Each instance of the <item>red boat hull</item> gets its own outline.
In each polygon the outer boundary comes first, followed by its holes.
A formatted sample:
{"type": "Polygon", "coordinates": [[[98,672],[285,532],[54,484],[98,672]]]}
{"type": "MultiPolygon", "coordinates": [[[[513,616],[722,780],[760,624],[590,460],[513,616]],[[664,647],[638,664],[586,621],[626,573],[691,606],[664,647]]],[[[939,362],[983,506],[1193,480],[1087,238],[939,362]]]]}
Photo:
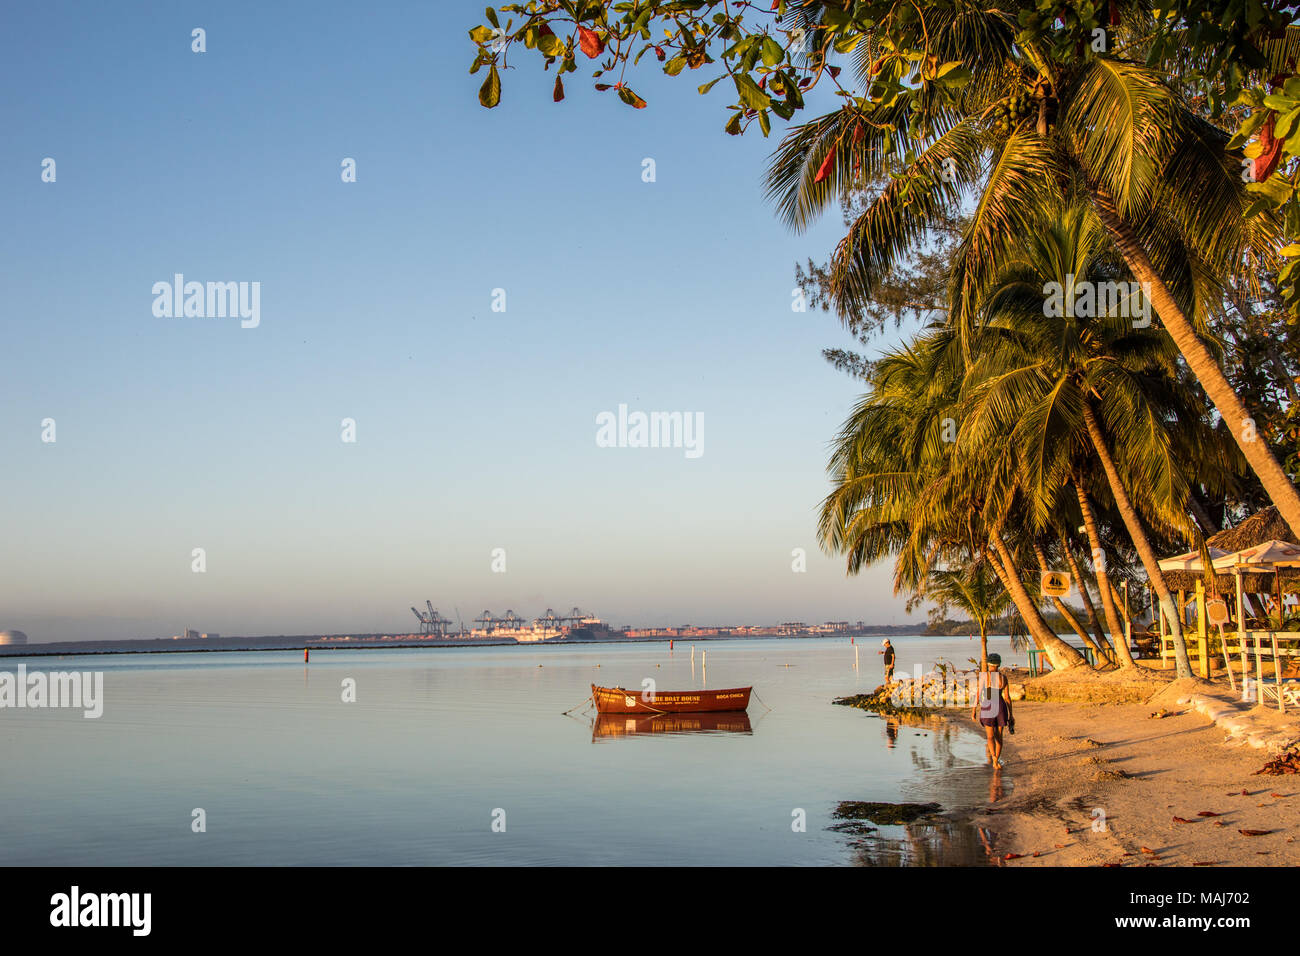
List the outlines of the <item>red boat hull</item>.
{"type": "Polygon", "coordinates": [[[644,714],[742,712],[747,710],[752,687],[709,690],[659,692],[652,694],[628,691],[622,688],[606,688],[592,685],[592,697],[599,714],[644,714]]]}

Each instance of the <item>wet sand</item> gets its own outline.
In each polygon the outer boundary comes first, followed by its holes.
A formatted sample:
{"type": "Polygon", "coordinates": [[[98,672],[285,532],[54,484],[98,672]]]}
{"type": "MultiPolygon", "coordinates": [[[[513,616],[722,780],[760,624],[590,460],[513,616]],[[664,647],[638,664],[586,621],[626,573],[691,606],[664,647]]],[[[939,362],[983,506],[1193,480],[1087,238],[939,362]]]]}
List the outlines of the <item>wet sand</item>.
{"type": "MultiPolygon", "coordinates": [[[[996,856],[1010,866],[1195,866],[1296,866],[1300,862],[1300,775],[1254,775],[1271,755],[1244,744],[1225,744],[1225,733],[1206,718],[1172,702],[1168,693],[1149,703],[1079,703],[1022,701],[1014,704],[1018,734],[1005,737],[1003,788],[990,768],[990,801],[972,813],[971,820],[988,831],[996,856]],[[1170,716],[1154,720],[1150,715],[1164,706],[1170,716]],[[1241,830],[1265,831],[1264,835],[1244,835],[1241,830]]],[[[972,724],[967,713],[955,718],[972,724]]]]}

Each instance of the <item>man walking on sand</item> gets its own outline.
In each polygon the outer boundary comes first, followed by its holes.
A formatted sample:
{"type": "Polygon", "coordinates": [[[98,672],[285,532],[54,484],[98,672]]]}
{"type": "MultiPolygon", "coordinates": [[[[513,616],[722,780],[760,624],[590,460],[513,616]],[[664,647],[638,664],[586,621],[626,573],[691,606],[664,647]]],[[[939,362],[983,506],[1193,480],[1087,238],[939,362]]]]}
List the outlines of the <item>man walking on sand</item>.
{"type": "Polygon", "coordinates": [[[884,673],[884,679],[886,686],[892,682],[895,662],[895,651],[888,638],[882,641],[883,649],[879,653],[883,655],[884,673]]]}
{"type": "Polygon", "coordinates": [[[1001,659],[999,654],[992,653],[987,655],[987,670],[979,675],[978,698],[971,716],[983,726],[986,736],[986,752],[993,768],[1002,768],[1003,728],[1009,728],[1014,734],[1014,720],[1006,680],[1000,669],[1001,659]]]}

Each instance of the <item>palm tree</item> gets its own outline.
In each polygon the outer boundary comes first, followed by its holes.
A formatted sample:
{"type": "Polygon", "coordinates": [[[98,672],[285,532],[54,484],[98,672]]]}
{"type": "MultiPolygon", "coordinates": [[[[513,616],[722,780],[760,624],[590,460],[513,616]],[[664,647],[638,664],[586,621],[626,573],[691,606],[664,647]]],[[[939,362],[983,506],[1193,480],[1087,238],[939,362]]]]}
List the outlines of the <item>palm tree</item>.
{"type": "MultiPolygon", "coordinates": [[[[1177,613],[1143,520],[1193,540],[1199,532],[1186,509],[1193,481],[1216,477],[1222,457],[1213,452],[1219,441],[1182,372],[1169,339],[1124,315],[1119,302],[1104,303],[1097,295],[1094,308],[1058,310],[1044,307],[1043,290],[1074,285],[1102,288],[1123,278],[1122,264],[1110,258],[1101,227],[1091,209],[1078,204],[1024,240],[1022,249],[988,283],[971,339],[978,357],[972,364],[965,389],[971,403],[966,434],[976,445],[987,443],[993,435],[1007,433],[1021,450],[1025,485],[1041,527],[1050,526],[1071,479],[1077,487],[1083,455],[1100,464],[1115,506],[1171,624],[1180,676],[1192,676],[1177,613]],[[1184,461],[1178,453],[1187,444],[1206,450],[1201,462],[1184,461]],[[1143,489],[1136,503],[1129,488],[1143,489]]],[[[1112,622],[1112,637],[1123,664],[1132,664],[1125,641],[1112,622]]]]}
{"type": "Polygon", "coordinates": [[[935,567],[971,562],[984,553],[1021,613],[1031,637],[1058,669],[1083,664],[1082,656],[1052,632],[1019,577],[1019,563],[1012,555],[1003,531],[1017,496],[1012,459],[1000,441],[974,456],[957,456],[955,440],[962,412],[957,403],[965,372],[959,341],[953,329],[938,327],[905,348],[889,352],[873,366],[868,390],[850,415],[834,445],[829,467],[834,487],[822,504],[818,539],[828,552],[846,555],[850,575],[879,560],[893,557],[895,592],[921,593],[935,567]]]}
{"type": "Polygon", "coordinates": [[[1227,134],[1198,116],[1164,74],[1140,63],[1151,24],[1150,3],[1126,2],[1111,6],[1123,12],[1105,51],[1050,41],[1049,35],[1021,29],[1020,13],[1036,18],[1038,3],[1009,1],[993,8],[962,1],[918,15],[912,0],[897,0],[878,20],[889,26],[860,41],[854,52],[863,83],[904,76],[911,70],[908,51],[921,51],[941,62],[961,62],[972,79],[957,96],[931,81],[914,94],[855,101],[791,130],[773,157],[767,186],[788,226],[804,229],[824,207],[865,181],[887,181],[874,201],[854,220],[830,262],[830,291],[841,317],[857,315],[896,262],[923,241],[940,211],[972,193],[976,204],[952,268],[950,321],[967,334],[986,289],[1048,208],[1077,200],[1088,203],[1127,269],[1141,285],[1178,351],[1224,421],[1250,467],[1291,528],[1300,535],[1300,496],[1264,439],[1256,437],[1254,420],[1220,368],[1205,323],[1213,300],[1252,263],[1275,264],[1280,225],[1271,214],[1243,217],[1248,203],[1238,161],[1226,150],[1227,134]]]}
{"type": "Polygon", "coordinates": [[[989,623],[1003,617],[1014,604],[1010,594],[995,574],[990,574],[988,562],[982,557],[954,569],[937,569],[931,572],[924,594],[942,609],[954,607],[965,613],[978,624],[980,631],[980,672],[986,672],[988,654],[987,641],[989,623]]]}

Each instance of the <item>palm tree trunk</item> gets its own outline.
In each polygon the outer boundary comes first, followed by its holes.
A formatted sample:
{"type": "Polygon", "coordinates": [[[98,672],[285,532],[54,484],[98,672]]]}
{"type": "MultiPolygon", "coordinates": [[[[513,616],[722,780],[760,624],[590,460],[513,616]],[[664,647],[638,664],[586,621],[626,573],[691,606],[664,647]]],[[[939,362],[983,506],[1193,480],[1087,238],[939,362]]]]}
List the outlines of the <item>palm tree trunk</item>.
{"type": "MultiPolygon", "coordinates": [[[[1108,576],[1103,561],[1094,561],[1094,572],[1112,645],[1122,668],[1136,667],[1110,591],[1108,576]]],[[[1101,542],[1094,514],[1082,480],[1076,475],[1073,480],[1084,521],[1084,525],[1091,550],[1094,555],[1102,555],[1101,542]]]]}
{"type": "Polygon", "coordinates": [[[1060,670],[1087,664],[1082,656],[1054,633],[1046,622],[1033,599],[1028,593],[1020,579],[1016,564],[1001,536],[999,527],[990,532],[990,542],[1001,563],[994,565],[1022,616],[1030,633],[1038,647],[1045,652],[1053,668],[1060,670]]]}
{"type": "Polygon", "coordinates": [[[980,664],[980,672],[984,674],[987,670],[988,657],[987,636],[987,624],[985,620],[981,619],[980,624],[981,653],[980,664]]]}
{"type": "Polygon", "coordinates": [[[1087,583],[1070,546],[1069,540],[1064,531],[1058,531],[1062,548],[1074,579],[1078,582],[1078,587],[1081,598],[1088,620],[1089,627],[1096,636],[1099,644],[1107,645],[1107,639],[1088,590],[1087,583]]]}
{"type": "MultiPolygon", "coordinates": [[[[995,552],[987,552],[987,558],[996,575],[1011,596],[1013,601],[1017,605],[1017,610],[1022,610],[1011,588],[1010,577],[1002,563],[1001,557],[995,552]]],[[[1040,634],[1031,629],[1028,634],[1036,649],[1042,651],[1044,647],[1040,634]]]]}
{"type": "MultiPolygon", "coordinates": [[[[1158,560],[1118,473],[1103,432],[1089,400],[1083,402],[1084,419],[1095,451],[1101,462],[1120,514],[1167,617],[1174,642],[1178,678],[1193,677],[1176,607],[1158,565],[1158,560]]],[[[1127,652],[1127,641],[1122,631],[1116,645],[1123,644],[1127,652]]]]}
{"type": "Polygon", "coordinates": [[[1103,225],[1115,243],[1133,275],[1139,281],[1172,339],[1225,422],[1264,489],[1294,534],[1300,535],[1300,493],[1280,465],[1265,440],[1257,434],[1254,420],[1188,318],[1178,305],[1150,261],[1135,233],[1119,214],[1113,198],[1105,190],[1090,186],[1093,204],[1103,225]]]}
{"type": "MultiPolygon", "coordinates": [[[[1096,662],[1104,662],[1105,656],[1089,634],[1084,630],[1071,610],[1059,598],[1053,597],[1052,602],[1054,607],[1074,632],[1094,653],[1096,662]]],[[[1046,557],[1040,543],[1035,539],[1032,544],[1041,571],[1045,574],[1050,571],[1046,557]]]]}
{"type": "Polygon", "coordinates": [[[1221,530],[1210,516],[1194,491],[1190,491],[1188,497],[1188,510],[1196,522],[1202,529],[1202,535],[1207,537],[1217,533],[1221,530]]]}

